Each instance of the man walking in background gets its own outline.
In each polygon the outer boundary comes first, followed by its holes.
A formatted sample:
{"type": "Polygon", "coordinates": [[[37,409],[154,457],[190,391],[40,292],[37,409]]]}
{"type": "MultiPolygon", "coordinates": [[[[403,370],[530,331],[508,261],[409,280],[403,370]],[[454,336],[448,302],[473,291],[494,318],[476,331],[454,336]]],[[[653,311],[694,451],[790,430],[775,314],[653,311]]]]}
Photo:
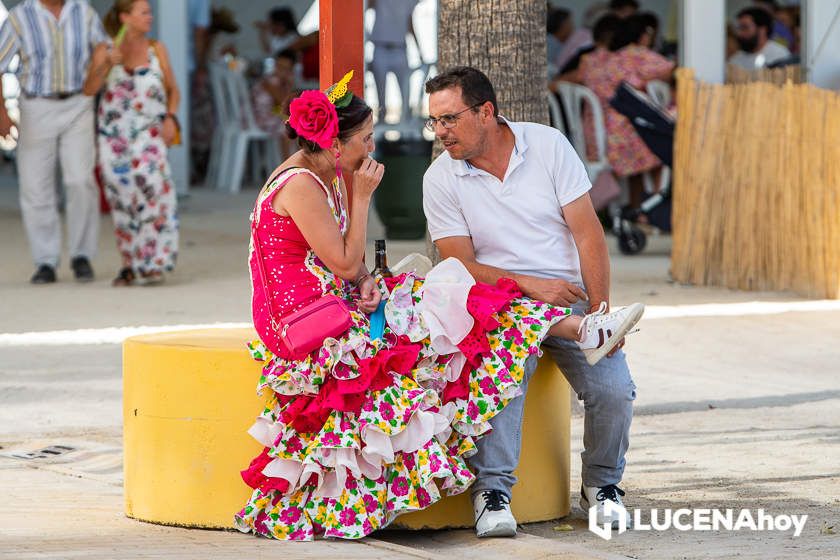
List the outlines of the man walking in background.
{"type": "MultiPolygon", "coordinates": [[[[7,72],[15,55],[20,57],[18,72],[21,89],[19,135],[17,155],[21,210],[36,270],[30,281],[35,284],[55,283],[61,248],[61,228],[55,182],[56,159],[60,165],[65,189],[69,253],[75,278],[79,281],[92,281],[94,276],[90,261],[96,254],[99,222],[97,189],[93,179],[94,157],[94,126],[93,99],[80,93],[91,53],[96,45],[109,40],[97,14],[89,4],[81,0],[25,0],[10,11],[0,30],[0,73],[7,72]]],[[[8,136],[13,125],[0,93],[0,135],[8,136]]]]}
{"type": "Polygon", "coordinates": [[[419,0],[368,0],[367,6],[375,11],[376,16],[373,28],[368,37],[374,46],[374,52],[370,67],[373,74],[377,91],[378,107],[378,122],[384,122],[386,111],[385,95],[387,73],[393,73],[398,83],[402,98],[402,107],[401,122],[407,122],[412,116],[410,104],[410,69],[407,57],[406,35],[410,34],[419,48],[412,17],[419,0]]]}

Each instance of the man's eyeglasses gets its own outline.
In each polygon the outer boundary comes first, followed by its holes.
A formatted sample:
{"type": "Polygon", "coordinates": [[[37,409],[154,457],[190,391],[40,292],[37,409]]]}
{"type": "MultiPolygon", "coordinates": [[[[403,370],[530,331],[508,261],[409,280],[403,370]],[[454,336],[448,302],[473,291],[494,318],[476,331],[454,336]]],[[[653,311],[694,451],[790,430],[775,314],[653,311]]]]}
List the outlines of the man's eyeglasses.
{"type": "Polygon", "coordinates": [[[480,106],[486,102],[480,102],[454,114],[442,115],[436,118],[430,117],[425,122],[425,127],[430,131],[434,132],[438,123],[445,129],[451,129],[456,126],[459,115],[480,106]]]}

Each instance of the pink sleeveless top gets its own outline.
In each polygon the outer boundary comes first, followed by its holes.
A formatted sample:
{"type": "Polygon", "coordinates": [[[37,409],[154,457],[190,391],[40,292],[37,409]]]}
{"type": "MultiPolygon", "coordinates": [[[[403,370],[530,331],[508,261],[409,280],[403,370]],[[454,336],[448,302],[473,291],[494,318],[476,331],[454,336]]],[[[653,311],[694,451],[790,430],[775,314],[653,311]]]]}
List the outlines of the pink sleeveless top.
{"type": "Polygon", "coordinates": [[[265,297],[270,297],[271,309],[278,319],[310,303],[323,295],[332,294],[345,298],[350,287],[349,283],[334,275],[315,254],[291,217],[278,215],[272,208],[273,199],[279,190],[294,176],[304,172],[311,175],[324,191],[330,207],[342,234],[347,231],[347,216],[340,189],[336,180],[330,188],[326,186],[317,175],[305,168],[292,168],[284,171],[264,187],[259,195],[251,218],[252,232],[249,249],[249,264],[252,286],[252,314],[254,325],[263,343],[270,349],[280,348],[283,354],[278,334],[271,326],[272,317],[265,297]],[[262,259],[261,264],[254,246],[258,243],[262,259]]]}

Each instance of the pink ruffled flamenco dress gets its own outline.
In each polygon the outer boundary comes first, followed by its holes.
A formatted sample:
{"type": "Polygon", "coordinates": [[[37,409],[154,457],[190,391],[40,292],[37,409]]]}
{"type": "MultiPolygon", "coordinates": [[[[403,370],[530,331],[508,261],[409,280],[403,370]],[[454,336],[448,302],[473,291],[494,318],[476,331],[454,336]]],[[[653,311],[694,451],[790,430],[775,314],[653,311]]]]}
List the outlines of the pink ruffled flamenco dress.
{"type": "MultiPolygon", "coordinates": [[[[358,311],[351,300],[359,295],[351,285],[331,273],[310,248],[292,219],[275,214],[271,206],[273,198],[291,176],[310,171],[297,167],[283,173],[260,192],[252,218],[256,226],[249,257],[253,292],[253,320],[261,339],[248,345],[254,358],[264,364],[257,391],[270,390],[271,400],[248,432],[265,447],[241,475],[254,493],[234,519],[240,531],[285,540],[311,540],[316,536],[356,539],[390,524],[398,515],[428,507],[440,499],[442,491],[451,496],[465,491],[475,479],[465,461],[475,450],[475,441],[490,429],[489,421],[520,393],[526,358],[537,352],[550,327],[570,314],[570,310],[523,298],[514,282],[504,278],[494,286],[476,283],[458,260],[446,259],[421,280],[410,273],[379,281],[387,302],[385,336],[371,340],[367,315],[358,311]],[[276,313],[285,315],[328,293],[346,299],[354,324],[338,339],[331,338],[301,361],[268,351],[277,335],[272,329],[265,299],[266,292],[276,313]],[[253,246],[259,242],[268,286],[263,286],[253,246]]],[[[339,188],[325,186],[313,175],[325,192],[339,227],[346,232],[347,220],[339,188]]]]}

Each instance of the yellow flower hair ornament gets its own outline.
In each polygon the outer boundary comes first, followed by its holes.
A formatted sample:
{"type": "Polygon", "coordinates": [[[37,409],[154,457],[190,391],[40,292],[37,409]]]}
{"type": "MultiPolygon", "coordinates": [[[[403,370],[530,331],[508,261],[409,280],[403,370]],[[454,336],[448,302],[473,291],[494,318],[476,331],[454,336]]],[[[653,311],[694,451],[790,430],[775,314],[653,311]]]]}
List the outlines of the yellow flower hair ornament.
{"type": "Polygon", "coordinates": [[[353,69],[343,76],[341,80],[327,89],[325,93],[330,101],[335,107],[340,108],[346,107],[352,99],[353,95],[349,90],[348,85],[353,76],[354,73],[353,69]]]}

